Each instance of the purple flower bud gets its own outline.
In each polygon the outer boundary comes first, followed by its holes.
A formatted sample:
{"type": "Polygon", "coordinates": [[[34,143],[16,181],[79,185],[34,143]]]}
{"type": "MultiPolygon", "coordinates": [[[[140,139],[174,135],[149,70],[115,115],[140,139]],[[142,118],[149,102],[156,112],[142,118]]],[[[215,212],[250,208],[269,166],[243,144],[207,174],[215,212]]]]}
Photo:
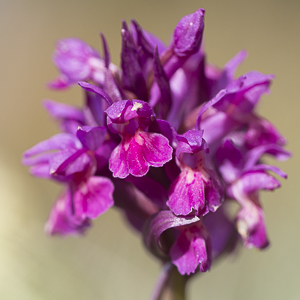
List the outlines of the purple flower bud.
{"type": "Polygon", "coordinates": [[[145,78],[140,63],[139,65],[137,49],[135,47],[133,43],[133,39],[130,32],[127,27],[125,20],[123,23],[123,27],[121,31],[122,39],[122,43],[121,62],[123,74],[124,74],[123,79],[123,87],[137,96],[137,98],[147,100],[148,95],[145,78]]]}
{"type": "Polygon", "coordinates": [[[174,32],[174,51],[177,56],[184,56],[191,55],[195,53],[199,50],[201,44],[204,26],[204,17],[205,9],[200,9],[195,12],[182,18],[177,25],[174,32]]]}

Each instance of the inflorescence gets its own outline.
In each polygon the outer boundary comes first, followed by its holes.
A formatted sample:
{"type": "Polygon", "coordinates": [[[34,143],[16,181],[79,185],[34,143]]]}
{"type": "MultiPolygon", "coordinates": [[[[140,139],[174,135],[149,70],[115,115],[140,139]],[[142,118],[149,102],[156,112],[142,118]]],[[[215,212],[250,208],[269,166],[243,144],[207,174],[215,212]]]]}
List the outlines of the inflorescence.
{"type": "Polygon", "coordinates": [[[128,221],[142,236],[147,249],[163,261],[171,261],[182,275],[208,271],[213,261],[222,254],[233,250],[240,238],[247,248],[255,247],[261,249],[268,246],[263,210],[259,198],[259,190],[273,190],[281,185],[270,172],[286,179],[286,174],[276,167],[262,163],[261,158],[265,155],[270,155],[278,160],[287,159],[291,154],[282,148],[286,142],[284,138],[271,123],[257,114],[255,109],[262,95],[268,92],[273,76],[251,71],[238,78],[234,76],[236,68],[246,57],[246,51],[240,52],[220,69],[206,62],[206,56],[201,44],[204,26],[204,10],[200,9],[182,18],[175,28],[171,43],[167,46],[152,34],[144,30],[134,19],[129,26],[123,21],[121,33],[122,38],[121,67],[112,64],[105,37],[101,34],[103,49],[103,56],[80,39],[73,38],[63,39],[58,42],[54,57],[54,62],[60,73],[59,77],[49,84],[50,88],[59,90],[78,84],[83,90],[85,99],[83,107],[78,108],[48,100],[44,101],[45,108],[59,123],[62,132],[36,145],[24,153],[23,163],[30,167],[31,174],[60,182],[64,187],[64,191],[55,203],[45,227],[47,233],[61,235],[82,234],[91,226],[91,221],[114,206],[122,210],[128,221]],[[228,204],[238,202],[240,209],[233,219],[228,213],[228,204]]]}

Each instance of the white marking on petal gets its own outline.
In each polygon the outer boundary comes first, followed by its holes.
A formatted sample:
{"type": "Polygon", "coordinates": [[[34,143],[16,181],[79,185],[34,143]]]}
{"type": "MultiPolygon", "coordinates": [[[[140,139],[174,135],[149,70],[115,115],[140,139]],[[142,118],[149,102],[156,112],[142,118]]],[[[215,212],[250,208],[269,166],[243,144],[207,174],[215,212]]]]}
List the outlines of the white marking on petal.
{"type": "Polygon", "coordinates": [[[240,235],[245,239],[247,238],[248,234],[248,227],[247,223],[243,220],[238,220],[237,225],[237,229],[240,235]]]}
{"type": "Polygon", "coordinates": [[[142,108],[143,106],[141,103],[135,102],[131,110],[132,111],[136,111],[138,109],[142,108]]]}
{"type": "Polygon", "coordinates": [[[194,172],[192,171],[188,171],[187,174],[186,179],[186,183],[189,184],[193,183],[195,179],[194,172]]]}
{"type": "Polygon", "coordinates": [[[103,60],[100,59],[95,57],[91,57],[90,59],[89,57],[88,63],[92,68],[96,70],[101,70],[102,72],[105,68],[105,65],[103,60]]]}
{"type": "Polygon", "coordinates": [[[136,134],[134,138],[136,143],[137,143],[142,146],[142,144],[143,146],[145,142],[143,138],[138,134],[136,134]]]}

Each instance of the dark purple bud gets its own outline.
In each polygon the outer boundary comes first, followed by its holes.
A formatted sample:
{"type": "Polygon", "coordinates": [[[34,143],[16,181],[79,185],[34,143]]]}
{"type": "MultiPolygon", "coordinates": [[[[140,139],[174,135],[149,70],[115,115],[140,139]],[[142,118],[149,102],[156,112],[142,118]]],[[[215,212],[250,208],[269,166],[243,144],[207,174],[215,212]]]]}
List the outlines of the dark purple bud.
{"type": "Polygon", "coordinates": [[[158,117],[161,118],[165,118],[167,115],[172,104],[172,98],[170,86],[169,81],[162,66],[158,55],[158,50],[156,46],[153,62],[153,67],[154,75],[155,79],[160,91],[160,100],[159,104],[160,106],[158,110],[158,117]]]}
{"type": "Polygon", "coordinates": [[[199,49],[201,44],[204,26],[204,17],[205,9],[200,9],[195,12],[182,18],[177,25],[174,32],[174,51],[177,56],[188,56],[196,53],[199,49]]]}
{"type": "Polygon", "coordinates": [[[139,63],[138,58],[138,54],[134,44],[133,45],[132,37],[124,20],[122,31],[121,29],[122,41],[121,63],[123,74],[123,87],[129,91],[135,94],[139,99],[146,100],[148,99],[148,93],[145,80],[142,69],[139,63]]]}
{"type": "Polygon", "coordinates": [[[143,29],[141,27],[137,22],[136,20],[132,19],[131,21],[133,25],[136,32],[137,44],[141,49],[143,51],[143,55],[147,57],[153,57],[153,53],[154,49],[153,45],[150,44],[144,35],[143,29]]]}
{"type": "Polygon", "coordinates": [[[104,55],[105,67],[108,68],[109,68],[110,60],[110,56],[106,40],[104,35],[102,34],[104,33],[100,33],[101,39],[102,39],[103,49],[104,55]]]}

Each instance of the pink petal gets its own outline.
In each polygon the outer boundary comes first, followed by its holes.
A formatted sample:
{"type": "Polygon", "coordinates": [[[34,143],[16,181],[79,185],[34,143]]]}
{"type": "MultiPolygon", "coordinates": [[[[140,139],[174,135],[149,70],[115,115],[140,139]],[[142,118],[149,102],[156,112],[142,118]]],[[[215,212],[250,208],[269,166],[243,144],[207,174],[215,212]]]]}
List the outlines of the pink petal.
{"type": "Polygon", "coordinates": [[[49,217],[46,223],[45,228],[46,233],[53,235],[57,234],[60,235],[70,235],[70,234],[74,235],[83,234],[90,225],[90,221],[85,218],[80,218],[73,213],[72,208],[72,197],[70,189],[66,189],[68,190],[60,196],[53,207],[49,217]]]}
{"type": "Polygon", "coordinates": [[[82,218],[86,218],[95,219],[100,215],[106,212],[114,203],[112,195],[113,193],[114,187],[112,183],[108,178],[102,177],[90,177],[87,182],[81,185],[74,195],[75,211],[77,216],[82,218]]]}
{"type": "Polygon", "coordinates": [[[169,140],[160,134],[137,131],[133,137],[124,137],[122,141],[114,150],[109,161],[109,167],[112,172],[114,177],[124,178],[131,174],[138,177],[144,176],[149,171],[149,166],[160,167],[172,159],[172,149],[169,145],[169,140]]]}
{"type": "Polygon", "coordinates": [[[123,139],[121,143],[114,149],[109,160],[109,170],[113,172],[113,176],[116,177],[121,178],[125,178],[129,175],[129,171],[127,159],[127,150],[129,146],[129,142],[124,139],[123,139]]]}
{"type": "Polygon", "coordinates": [[[176,265],[180,274],[183,275],[187,274],[188,275],[195,272],[198,265],[200,264],[200,271],[205,272],[210,269],[211,261],[211,250],[210,239],[207,230],[203,226],[195,225],[190,228],[182,232],[176,241],[171,248],[170,253],[171,258],[172,262],[176,265]]]}
{"type": "Polygon", "coordinates": [[[162,135],[157,133],[150,133],[138,131],[135,136],[136,141],[142,146],[143,155],[150,166],[156,167],[160,167],[164,165],[164,164],[172,159],[172,154],[173,150],[169,143],[168,139],[162,135]]]}
{"type": "Polygon", "coordinates": [[[201,174],[190,169],[186,168],[186,169],[182,171],[178,178],[173,182],[170,188],[169,197],[169,201],[167,201],[167,204],[173,213],[177,215],[187,215],[192,212],[193,209],[198,212],[200,210],[205,212],[205,204],[204,187],[204,183],[201,174]]]}

